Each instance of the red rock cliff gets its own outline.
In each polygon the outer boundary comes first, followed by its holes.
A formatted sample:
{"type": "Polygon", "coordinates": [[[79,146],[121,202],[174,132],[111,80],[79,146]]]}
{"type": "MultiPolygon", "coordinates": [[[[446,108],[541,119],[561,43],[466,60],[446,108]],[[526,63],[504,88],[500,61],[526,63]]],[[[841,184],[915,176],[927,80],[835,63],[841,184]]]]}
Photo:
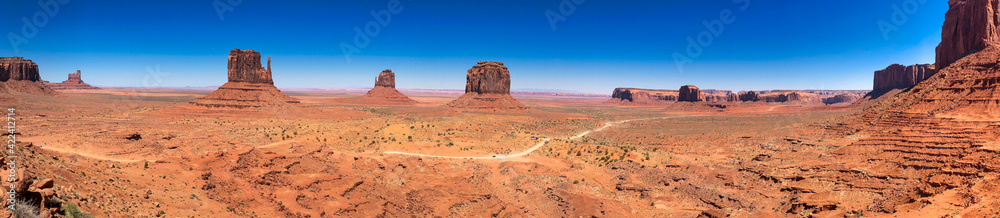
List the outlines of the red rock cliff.
{"type": "Polygon", "coordinates": [[[37,64],[22,57],[0,57],[0,81],[17,80],[36,81],[40,81],[40,77],[37,64]]]}
{"type": "Polygon", "coordinates": [[[678,101],[697,102],[705,100],[705,97],[699,88],[693,85],[684,85],[679,90],[679,94],[678,101]]]}
{"type": "Polygon", "coordinates": [[[991,45],[996,45],[1000,44],[1000,30],[997,29],[1000,24],[998,0],[948,0],[949,9],[945,15],[945,21],[942,27],[942,33],[941,42],[936,49],[936,69],[943,69],[959,59],[968,55],[979,51],[991,45]]]}
{"type": "Polygon", "coordinates": [[[482,61],[467,71],[467,80],[466,93],[491,94],[510,94],[510,74],[506,66],[502,62],[482,61]]]}
{"type": "Polygon", "coordinates": [[[380,87],[395,88],[395,76],[391,69],[386,69],[381,72],[378,76],[376,80],[375,85],[376,87],[380,87]]]}
{"type": "Polygon", "coordinates": [[[911,87],[934,75],[937,71],[933,65],[926,64],[918,65],[905,66],[897,64],[893,64],[883,70],[875,71],[874,78],[873,90],[882,90],[906,88],[911,87]]]}
{"type": "Polygon", "coordinates": [[[241,50],[237,48],[230,51],[228,63],[228,74],[229,82],[237,82],[256,83],[269,84],[273,85],[270,68],[270,58],[268,58],[267,68],[261,67],[261,56],[258,52],[251,50],[241,50]]]}

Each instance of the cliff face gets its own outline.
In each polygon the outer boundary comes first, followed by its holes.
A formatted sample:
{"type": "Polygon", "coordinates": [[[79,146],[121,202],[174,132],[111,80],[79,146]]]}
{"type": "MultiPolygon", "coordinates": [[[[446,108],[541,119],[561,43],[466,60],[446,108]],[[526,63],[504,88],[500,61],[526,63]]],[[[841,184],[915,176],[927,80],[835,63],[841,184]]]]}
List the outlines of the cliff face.
{"type": "Polygon", "coordinates": [[[893,64],[882,70],[875,71],[874,78],[873,90],[883,90],[907,88],[911,87],[921,82],[935,74],[937,71],[933,65],[926,64],[918,65],[905,66],[897,64],[893,64]]]}
{"type": "Polygon", "coordinates": [[[22,57],[0,57],[0,93],[10,94],[14,93],[51,95],[57,93],[41,81],[38,65],[33,62],[22,57]]]}
{"type": "Polygon", "coordinates": [[[239,82],[263,84],[273,84],[270,67],[270,56],[268,59],[267,68],[261,67],[261,56],[258,52],[251,50],[241,50],[237,48],[230,51],[228,62],[228,76],[229,82],[239,82]]]}
{"type": "Polygon", "coordinates": [[[395,74],[390,70],[392,69],[386,69],[381,72],[378,76],[376,80],[375,86],[380,87],[395,88],[395,74]]]}
{"type": "Polygon", "coordinates": [[[41,80],[40,77],[37,64],[22,57],[0,57],[0,82],[3,82],[11,80],[19,80],[36,82],[41,80]]]}
{"type": "Polygon", "coordinates": [[[997,28],[1000,23],[998,14],[1000,7],[997,0],[948,0],[949,9],[945,15],[945,21],[942,27],[942,33],[941,42],[936,49],[936,69],[943,69],[961,58],[984,49],[989,46],[994,46],[1000,44],[1000,29],[997,28]]]}
{"type": "Polygon", "coordinates": [[[510,74],[506,66],[502,62],[482,61],[467,71],[467,78],[466,93],[491,94],[510,94],[510,74]]]}

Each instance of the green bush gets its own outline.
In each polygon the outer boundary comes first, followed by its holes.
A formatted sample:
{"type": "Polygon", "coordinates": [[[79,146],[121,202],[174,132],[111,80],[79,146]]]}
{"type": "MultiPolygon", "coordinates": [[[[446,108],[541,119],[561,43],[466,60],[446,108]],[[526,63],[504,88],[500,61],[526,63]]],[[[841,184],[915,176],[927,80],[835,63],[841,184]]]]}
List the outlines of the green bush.
{"type": "Polygon", "coordinates": [[[63,209],[67,218],[93,218],[94,216],[81,210],[76,204],[72,203],[66,203],[68,204],[64,204],[63,209]]]}

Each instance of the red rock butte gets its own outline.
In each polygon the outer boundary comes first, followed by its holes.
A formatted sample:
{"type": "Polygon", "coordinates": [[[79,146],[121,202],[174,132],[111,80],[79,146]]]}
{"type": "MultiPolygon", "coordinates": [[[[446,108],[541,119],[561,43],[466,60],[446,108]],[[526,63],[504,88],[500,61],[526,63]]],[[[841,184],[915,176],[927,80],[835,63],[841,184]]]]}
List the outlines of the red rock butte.
{"type": "Polygon", "coordinates": [[[681,87],[680,86],[678,101],[691,102],[698,102],[705,101],[705,96],[699,88],[693,85],[686,85],[681,87]]]}
{"type": "Polygon", "coordinates": [[[80,89],[99,89],[98,87],[94,87],[90,85],[83,82],[81,78],[82,74],[80,70],[78,70],[74,73],[68,74],[68,79],[60,83],[52,83],[46,84],[53,89],[57,90],[80,89]]]}
{"type": "Polygon", "coordinates": [[[252,50],[233,49],[230,53],[228,61],[228,73],[229,81],[211,93],[191,102],[190,105],[211,108],[241,109],[248,108],[301,107],[300,102],[284,94],[273,85],[270,66],[270,57],[266,68],[261,66],[259,53],[252,50]]]}
{"type": "Polygon", "coordinates": [[[56,94],[53,90],[47,86],[42,82],[39,74],[38,65],[33,62],[22,57],[0,57],[0,87],[0,93],[14,93],[37,94],[56,94]]]}
{"type": "Polygon", "coordinates": [[[521,103],[510,95],[510,72],[502,62],[482,61],[468,70],[467,75],[466,93],[457,99],[447,104],[448,107],[466,109],[504,111],[511,110],[515,111],[529,109],[529,108],[521,103]]]}
{"type": "Polygon", "coordinates": [[[897,64],[893,64],[882,70],[876,71],[874,73],[874,79],[873,90],[885,90],[909,88],[923,81],[933,75],[937,72],[935,66],[928,64],[905,66],[897,64]]]}
{"type": "Polygon", "coordinates": [[[982,50],[988,47],[1000,45],[1000,33],[998,17],[997,13],[1000,8],[1000,3],[996,0],[948,0],[949,9],[945,15],[945,21],[942,26],[942,33],[941,42],[936,49],[936,69],[943,69],[961,58],[982,50]]]}
{"type": "Polygon", "coordinates": [[[381,72],[376,79],[374,87],[363,96],[365,101],[364,103],[377,104],[388,104],[399,105],[397,104],[411,105],[417,103],[415,100],[411,99],[404,94],[395,89],[395,75],[389,68],[381,72]]]}

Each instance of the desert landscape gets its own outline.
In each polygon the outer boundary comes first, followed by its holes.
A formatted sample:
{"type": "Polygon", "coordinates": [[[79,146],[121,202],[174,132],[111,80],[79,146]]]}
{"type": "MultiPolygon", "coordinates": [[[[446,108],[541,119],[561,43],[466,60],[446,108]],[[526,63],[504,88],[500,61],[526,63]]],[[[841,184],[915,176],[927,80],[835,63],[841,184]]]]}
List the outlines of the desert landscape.
{"type": "MultiPolygon", "coordinates": [[[[296,74],[286,58],[272,58],[267,50],[239,46],[229,51],[227,60],[211,59],[212,65],[225,66],[227,81],[208,88],[94,86],[98,81],[82,78],[80,69],[58,84],[41,77],[46,65],[27,56],[0,57],[0,101],[8,116],[7,151],[0,176],[8,190],[0,216],[11,217],[991,217],[1000,216],[1000,34],[997,30],[1000,7],[994,0],[950,0],[943,24],[919,24],[940,27],[941,40],[934,51],[936,64],[894,65],[865,72],[872,77],[871,89],[727,90],[693,84],[644,88],[620,87],[601,93],[513,90],[518,77],[532,77],[511,61],[480,60],[465,63],[465,89],[396,88],[400,84],[426,76],[391,66],[368,66],[365,78],[375,77],[374,83],[356,84],[367,88],[284,88],[279,78],[296,74]]],[[[462,71],[443,73],[460,79],[462,71]]]]}

